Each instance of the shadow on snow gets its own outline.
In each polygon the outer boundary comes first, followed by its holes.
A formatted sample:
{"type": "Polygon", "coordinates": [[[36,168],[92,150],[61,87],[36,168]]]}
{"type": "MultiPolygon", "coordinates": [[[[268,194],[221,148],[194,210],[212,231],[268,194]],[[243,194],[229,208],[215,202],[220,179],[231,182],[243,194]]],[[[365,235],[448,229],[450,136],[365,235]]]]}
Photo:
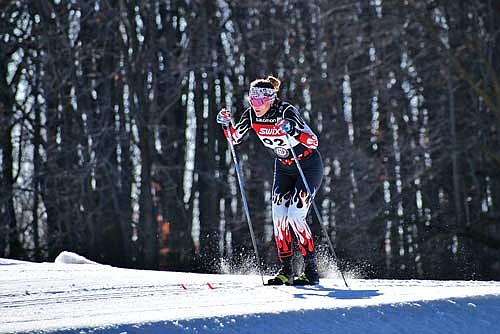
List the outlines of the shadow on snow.
{"type": "Polygon", "coordinates": [[[339,299],[366,299],[381,295],[381,293],[377,290],[361,290],[345,289],[329,288],[319,285],[314,286],[293,286],[299,290],[303,290],[306,292],[299,294],[294,294],[294,298],[304,298],[307,296],[314,296],[314,295],[334,298],[339,299]],[[323,294],[328,291],[327,295],[323,294]],[[314,293],[316,291],[319,293],[314,293]]]}

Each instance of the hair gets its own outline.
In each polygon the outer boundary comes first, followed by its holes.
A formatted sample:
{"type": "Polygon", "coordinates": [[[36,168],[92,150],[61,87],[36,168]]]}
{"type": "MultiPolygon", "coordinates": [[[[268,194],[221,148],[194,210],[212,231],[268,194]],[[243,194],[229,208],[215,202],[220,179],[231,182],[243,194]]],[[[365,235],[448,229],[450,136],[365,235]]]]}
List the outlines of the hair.
{"type": "Polygon", "coordinates": [[[252,82],[251,82],[250,86],[253,87],[268,88],[272,88],[277,94],[280,88],[281,82],[278,78],[270,75],[263,79],[257,79],[252,82]]]}

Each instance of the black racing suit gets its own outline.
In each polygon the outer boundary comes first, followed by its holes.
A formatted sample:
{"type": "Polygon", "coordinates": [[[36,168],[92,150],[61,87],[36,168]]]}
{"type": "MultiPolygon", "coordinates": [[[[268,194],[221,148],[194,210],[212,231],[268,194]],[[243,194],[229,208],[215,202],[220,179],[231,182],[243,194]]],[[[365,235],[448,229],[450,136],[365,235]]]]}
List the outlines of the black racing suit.
{"type": "Polygon", "coordinates": [[[319,188],[323,177],[323,166],[321,156],[317,149],[318,141],[316,136],[305,122],[295,107],[287,102],[276,99],[271,107],[263,117],[257,117],[250,107],[244,111],[238,122],[234,127],[230,125],[229,132],[225,130],[226,136],[231,139],[234,144],[239,144],[251,128],[253,129],[266,148],[275,156],[275,161],[272,200],[272,208],[274,228],[274,234],[279,257],[283,259],[293,255],[292,238],[290,231],[290,225],[298,241],[299,247],[303,255],[314,252],[314,243],[311,231],[306,221],[307,213],[311,204],[311,200],[295,163],[293,155],[284,135],[275,125],[282,118],[286,119],[292,124],[292,130],[289,136],[290,143],[300,163],[310,189],[314,195],[319,188]]]}

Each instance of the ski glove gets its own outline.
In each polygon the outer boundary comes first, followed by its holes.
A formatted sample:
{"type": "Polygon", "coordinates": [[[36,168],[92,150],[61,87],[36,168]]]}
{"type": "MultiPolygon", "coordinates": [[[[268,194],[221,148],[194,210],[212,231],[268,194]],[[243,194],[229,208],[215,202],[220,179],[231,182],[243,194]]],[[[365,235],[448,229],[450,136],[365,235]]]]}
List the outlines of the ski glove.
{"type": "Polygon", "coordinates": [[[217,119],[216,117],[217,122],[225,127],[231,124],[231,115],[230,111],[229,111],[224,108],[222,109],[221,109],[217,115],[217,119]]]}
{"type": "Polygon", "coordinates": [[[275,128],[280,129],[283,133],[290,134],[293,132],[293,127],[290,121],[286,119],[282,119],[275,124],[275,128]]]}

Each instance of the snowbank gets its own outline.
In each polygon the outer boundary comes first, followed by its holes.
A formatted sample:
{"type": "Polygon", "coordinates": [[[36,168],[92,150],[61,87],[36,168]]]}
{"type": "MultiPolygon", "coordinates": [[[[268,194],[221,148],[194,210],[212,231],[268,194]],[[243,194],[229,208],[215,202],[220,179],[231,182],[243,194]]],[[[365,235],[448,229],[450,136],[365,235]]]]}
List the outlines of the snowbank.
{"type": "Polygon", "coordinates": [[[67,264],[97,264],[99,263],[89,260],[82,256],[71,252],[66,251],[62,251],[56,258],[54,262],[56,263],[67,264]]]}

